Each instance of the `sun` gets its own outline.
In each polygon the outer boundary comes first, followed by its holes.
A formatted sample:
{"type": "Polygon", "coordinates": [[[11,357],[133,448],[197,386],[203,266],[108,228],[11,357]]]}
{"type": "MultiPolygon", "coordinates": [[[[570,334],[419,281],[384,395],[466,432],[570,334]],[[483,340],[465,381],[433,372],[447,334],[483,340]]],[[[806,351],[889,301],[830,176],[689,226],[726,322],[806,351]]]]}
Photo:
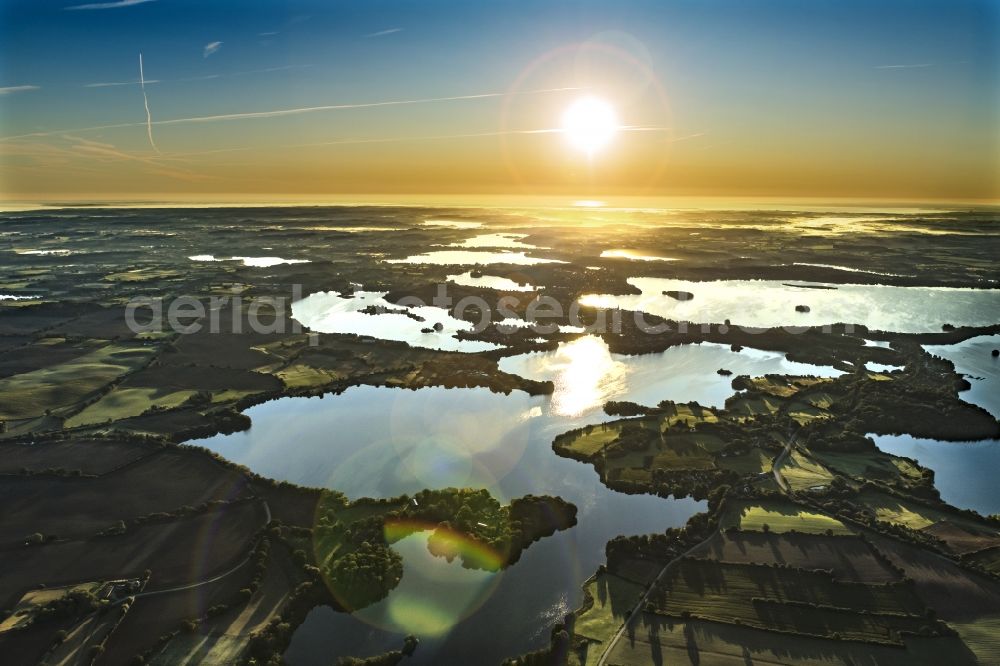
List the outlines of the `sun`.
{"type": "Polygon", "coordinates": [[[610,142],[619,129],[618,119],[612,106],[603,100],[593,97],[587,97],[576,100],[565,111],[562,118],[562,130],[572,146],[591,156],[610,142]]]}

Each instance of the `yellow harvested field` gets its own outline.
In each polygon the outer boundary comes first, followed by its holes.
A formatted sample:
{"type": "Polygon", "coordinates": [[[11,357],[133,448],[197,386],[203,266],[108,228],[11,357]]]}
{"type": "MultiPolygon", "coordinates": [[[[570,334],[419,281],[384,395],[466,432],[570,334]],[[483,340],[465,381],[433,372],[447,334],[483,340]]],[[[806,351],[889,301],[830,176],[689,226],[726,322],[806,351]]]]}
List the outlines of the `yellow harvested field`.
{"type": "Polygon", "coordinates": [[[103,584],[99,582],[89,582],[75,585],[60,587],[53,587],[28,591],[21,598],[10,615],[0,623],[0,634],[5,632],[28,624],[39,607],[61,598],[74,591],[80,591],[95,593],[103,584]]]}

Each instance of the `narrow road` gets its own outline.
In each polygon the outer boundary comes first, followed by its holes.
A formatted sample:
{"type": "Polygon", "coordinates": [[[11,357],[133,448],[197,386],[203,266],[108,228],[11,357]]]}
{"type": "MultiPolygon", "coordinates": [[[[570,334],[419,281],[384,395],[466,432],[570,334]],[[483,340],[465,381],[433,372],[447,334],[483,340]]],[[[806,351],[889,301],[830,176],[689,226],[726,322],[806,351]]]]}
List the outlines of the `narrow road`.
{"type": "MultiPolygon", "coordinates": [[[[165,589],[140,592],[129,596],[136,599],[157,595],[167,594],[196,588],[216,582],[234,573],[243,567],[250,561],[254,554],[252,549],[244,559],[226,571],[209,578],[197,582],[165,589]]],[[[266,518],[264,524],[265,528],[271,522],[272,516],[268,502],[264,499],[263,506],[265,510],[266,518]]],[[[116,605],[124,602],[128,597],[116,601],[116,605]]]]}
{"type": "Polygon", "coordinates": [[[642,613],[646,603],[653,592],[671,567],[680,560],[702,546],[718,534],[718,527],[705,539],[671,560],[667,563],[648,587],[646,591],[636,604],[629,616],[616,633],[608,642],[598,661],[596,666],[606,666],[607,659],[611,651],[627,630],[629,625],[642,613]]]}
{"type": "MultiPolygon", "coordinates": [[[[627,630],[629,625],[634,621],[643,610],[651,594],[671,567],[678,561],[703,545],[718,533],[718,528],[704,540],[668,562],[659,573],[635,606],[629,616],[616,633],[608,642],[598,661],[596,666],[606,666],[607,659],[611,651],[627,630]]],[[[775,459],[772,469],[776,482],[783,491],[789,492],[789,488],[784,478],[780,473],[780,468],[789,456],[797,438],[798,430],[790,434],[783,450],[775,459]]]]}
{"type": "Polygon", "coordinates": [[[777,484],[786,493],[790,491],[789,486],[780,472],[780,468],[785,461],[789,456],[794,445],[798,431],[794,431],[789,437],[784,449],[775,460],[772,466],[772,470],[777,484]]]}

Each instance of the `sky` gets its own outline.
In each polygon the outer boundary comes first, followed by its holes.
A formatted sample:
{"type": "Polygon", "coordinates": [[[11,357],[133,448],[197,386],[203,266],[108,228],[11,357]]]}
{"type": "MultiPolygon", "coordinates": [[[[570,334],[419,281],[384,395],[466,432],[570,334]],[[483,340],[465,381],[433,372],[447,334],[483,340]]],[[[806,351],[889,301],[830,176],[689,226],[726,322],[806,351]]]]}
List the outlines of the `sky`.
{"type": "Polygon", "coordinates": [[[0,197],[7,200],[318,199],[329,196],[420,195],[602,197],[761,197],[989,202],[1000,198],[1000,3],[992,0],[673,0],[608,2],[223,0],[0,0],[0,197]],[[582,150],[566,130],[566,110],[582,99],[598,100],[614,113],[613,136],[601,149],[582,150]]]}

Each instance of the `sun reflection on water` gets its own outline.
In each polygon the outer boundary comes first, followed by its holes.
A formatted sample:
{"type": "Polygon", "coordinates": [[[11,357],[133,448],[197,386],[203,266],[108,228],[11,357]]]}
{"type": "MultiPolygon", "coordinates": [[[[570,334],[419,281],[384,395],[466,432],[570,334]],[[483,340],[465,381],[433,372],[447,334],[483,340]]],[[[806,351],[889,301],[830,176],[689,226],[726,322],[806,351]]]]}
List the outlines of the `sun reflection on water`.
{"type": "Polygon", "coordinates": [[[554,376],[555,390],[552,401],[552,409],[555,414],[570,417],[576,417],[591,409],[598,408],[611,396],[624,390],[628,368],[624,363],[614,360],[606,344],[599,338],[592,336],[584,336],[559,347],[557,353],[548,361],[546,370],[554,376]]]}

